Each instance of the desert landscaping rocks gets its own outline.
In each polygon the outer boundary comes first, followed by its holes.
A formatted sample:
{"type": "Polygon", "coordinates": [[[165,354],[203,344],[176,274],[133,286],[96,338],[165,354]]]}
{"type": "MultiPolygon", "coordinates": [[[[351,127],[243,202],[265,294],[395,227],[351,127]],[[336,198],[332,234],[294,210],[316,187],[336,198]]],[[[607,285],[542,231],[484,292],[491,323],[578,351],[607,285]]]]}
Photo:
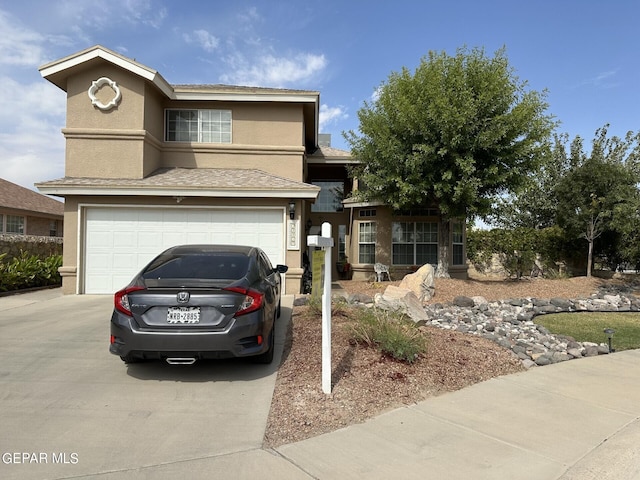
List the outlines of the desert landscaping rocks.
{"type": "MultiPolygon", "coordinates": [[[[445,304],[438,303],[424,306],[425,316],[421,315],[418,323],[480,336],[495,342],[507,349],[520,358],[526,368],[547,365],[578,358],[600,355],[610,353],[607,343],[596,344],[587,342],[578,342],[569,337],[551,334],[548,330],[534,322],[535,317],[552,313],[579,312],[640,312],[640,300],[626,288],[621,286],[608,286],[587,298],[572,299],[556,298],[547,299],[523,298],[489,301],[482,297],[456,297],[453,302],[445,304]]],[[[349,303],[364,305],[370,305],[375,301],[361,295],[348,299],[349,303]]],[[[377,308],[390,308],[397,303],[399,296],[396,291],[393,296],[393,302],[381,302],[379,297],[375,299],[377,308]]]]}

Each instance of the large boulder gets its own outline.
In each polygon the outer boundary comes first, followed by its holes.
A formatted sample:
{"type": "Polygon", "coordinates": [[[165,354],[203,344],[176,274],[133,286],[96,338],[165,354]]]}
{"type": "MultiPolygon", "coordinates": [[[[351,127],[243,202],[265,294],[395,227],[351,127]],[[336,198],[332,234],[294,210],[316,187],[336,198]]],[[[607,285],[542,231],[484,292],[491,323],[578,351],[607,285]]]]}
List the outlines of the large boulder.
{"type": "Polygon", "coordinates": [[[406,275],[400,283],[399,288],[406,289],[412,291],[423,305],[427,303],[433,296],[435,292],[435,272],[433,266],[429,264],[424,265],[414,273],[406,275]]]}
{"type": "Polygon", "coordinates": [[[384,310],[401,312],[409,317],[418,324],[425,324],[428,319],[428,316],[419,299],[412,291],[391,285],[388,286],[383,294],[375,294],[374,301],[375,306],[384,310]]]}

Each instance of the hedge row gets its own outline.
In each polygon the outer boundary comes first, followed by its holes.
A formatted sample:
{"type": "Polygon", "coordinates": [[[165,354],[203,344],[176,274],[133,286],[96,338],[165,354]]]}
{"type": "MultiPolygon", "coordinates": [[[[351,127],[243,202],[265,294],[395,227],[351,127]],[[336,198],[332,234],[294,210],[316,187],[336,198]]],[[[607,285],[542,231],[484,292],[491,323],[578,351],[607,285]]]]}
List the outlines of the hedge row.
{"type": "Polygon", "coordinates": [[[21,252],[19,256],[15,257],[8,261],[5,261],[6,254],[0,254],[0,292],[14,291],[31,288],[38,287],[61,285],[61,277],[57,269],[62,265],[62,255],[55,255],[44,258],[29,254],[25,252],[21,252]]]}

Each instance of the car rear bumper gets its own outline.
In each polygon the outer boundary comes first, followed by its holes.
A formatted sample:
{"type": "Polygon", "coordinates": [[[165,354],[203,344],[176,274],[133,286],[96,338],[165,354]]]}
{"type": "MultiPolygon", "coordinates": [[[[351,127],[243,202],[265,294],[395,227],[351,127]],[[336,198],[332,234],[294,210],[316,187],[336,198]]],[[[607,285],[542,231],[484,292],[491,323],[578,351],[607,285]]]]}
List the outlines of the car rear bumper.
{"type": "Polygon", "coordinates": [[[268,350],[269,346],[267,332],[271,325],[265,326],[261,319],[261,315],[254,315],[250,314],[234,319],[225,330],[217,331],[196,330],[190,331],[185,327],[179,331],[141,329],[133,319],[116,311],[112,314],[111,325],[111,341],[109,350],[113,354],[123,357],[132,356],[142,358],[157,359],[180,356],[204,359],[209,358],[246,357],[261,354],[268,350]],[[258,343],[258,336],[262,336],[262,344],[258,343]]]}

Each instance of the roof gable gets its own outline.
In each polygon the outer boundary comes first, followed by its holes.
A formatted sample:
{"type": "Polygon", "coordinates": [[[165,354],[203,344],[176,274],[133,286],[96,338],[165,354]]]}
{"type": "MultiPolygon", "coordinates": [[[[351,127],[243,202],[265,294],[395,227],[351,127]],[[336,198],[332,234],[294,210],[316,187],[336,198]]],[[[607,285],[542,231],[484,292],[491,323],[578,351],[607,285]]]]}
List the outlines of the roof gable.
{"type": "Polygon", "coordinates": [[[48,214],[62,217],[64,213],[64,205],[63,203],[33,191],[0,178],[0,207],[8,208],[28,212],[48,214]]]}
{"type": "Polygon", "coordinates": [[[44,65],[38,68],[42,76],[53,83],[61,89],[66,91],[66,85],[67,79],[73,72],[77,68],[88,62],[98,59],[103,59],[151,82],[166,95],[170,97],[173,90],[169,84],[157,71],[99,45],[93,47],[44,65]]]}
{"type": "Polygon", "coordinates": [[[100,59],[115,65],[151,83],[170,100],[207,101],[276,102],[302,104],[305,118],[305,142],[308,150],[312,151],[317,144],[319,119],[319,92],[307,90],[281,89],[225,85],[170,85],[159,72],[120,54],[99,45],[87,49],[44,65],[38,69],[43,77],[66,92],[68,78],[91,62],[100,59]]]}

